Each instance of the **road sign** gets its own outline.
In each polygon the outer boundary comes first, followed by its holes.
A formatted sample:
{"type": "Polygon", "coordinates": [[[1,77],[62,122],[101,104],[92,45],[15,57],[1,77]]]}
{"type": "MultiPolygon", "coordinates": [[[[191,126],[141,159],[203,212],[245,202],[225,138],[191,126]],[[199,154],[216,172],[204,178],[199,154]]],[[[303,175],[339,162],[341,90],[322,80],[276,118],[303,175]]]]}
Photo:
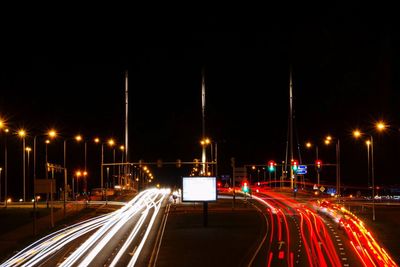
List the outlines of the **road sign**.
{"type": "Polygon", "coordinates": [[[321,192],[324,192],[325,191],[325,187],[321,186],[320,189],[321,192]]]}
{"type": "Polygon", "coordinates": [[[299,165],[297,170],[296,174],[302,175],[307,174],[307,165],[299,165]]]}

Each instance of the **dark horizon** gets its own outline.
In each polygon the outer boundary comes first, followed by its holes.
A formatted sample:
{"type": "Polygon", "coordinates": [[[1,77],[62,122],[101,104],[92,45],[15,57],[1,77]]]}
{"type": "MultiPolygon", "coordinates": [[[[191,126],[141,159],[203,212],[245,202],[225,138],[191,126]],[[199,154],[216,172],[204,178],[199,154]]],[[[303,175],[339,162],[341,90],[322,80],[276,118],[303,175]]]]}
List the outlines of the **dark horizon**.
{"type": "MultiPolygon", "coordinates": [[[[303,163],[314,164],[315,152],[304,148],[306,141],[318,143],[320,159],[325,163],[335,163],[335,146],[326,147],[323,143],[324,137],[329,134],[341,141],[341,184],[367,185],[367,152],[364,143],[351,137],[351,131],[358,127],[374,134],[375,148],[375,185],[397,184],[397,173],[391,168],[396,165],[400,144],[399,131],[393,130],[377,134],[372,127],[376,121],[383,120],[394,128],[400,128],[398,77],[397,31],[390,19],[378,20],[356,11],[339,12],[334,8],[293,26],[285,22],[285,17],[265,23],[263,17],[254,17],[246,25],[254,24],[267,25],[262,31],[250,31],[241,26],[231,31],[216,29],[234,18],[229,16],[207,15],[203,27],[176,28],[172,27],[156,31],[138,32],[131,36],[132,42],[115,38],[115,45],[108,47],[102,41],[107,37],[114,41],[115,35],[99,30],[88,36],[63,32],[41,50],[33,50],[22,42],[17,46],[3,49],[0,74],[0,117],[6,119],[11,128],[25,127],[31,135],[40,134],[53,127],[65,138],[79,133],[87,137],[115,137],[119,143],[124,142],[124,71],[129,70],[129,132],[130,157],[132,161],[144,160],[154,162],[160,159],[167,161],[190,161],[201,156],[201,72],[205,70],[206,92],[206,134],[218,145],[220,174],[230,174],[230,158],[235,156],[237,164],[265,164],[272,159],[278,162],[284,160],[287,141],[289,70],[293,70],[295,131],[294,140],[296,146],[300,146],[303,163]]],[[[18,184],[20,176],[20,139],[9,137],[9,182],[18,184]]],[[[324,166],[321,177],[335,184],[335,167],[324,166]]],[[[57,148],[52,147],[52,158],[62,163],[62,141],[57,141],[57,148]]],[[[99,157],[98,147],[88,145],[92,163],[99,157]]],[[[161,181],[172,180],[182,174],[171,169],[161,181]]],[[[68,145],[67,153],[81,153],[82,147],[68,145]]],[[[83,165],[81,159],[70,154],[67,162],[83,165]]],[[[99,166],[91,163],[94,177],[98,175],[99,166]]],[[[153,168],[157,178],[162,176],[163,169],[153,168]]],[[[38,44],[45,43],[47,39],[38,37],[38,44]]],[[[4,162],[1,151],[0,164],[4,162]]],[[[3,141],[0,146],[2,152],[4,145],[3,141]]]]}

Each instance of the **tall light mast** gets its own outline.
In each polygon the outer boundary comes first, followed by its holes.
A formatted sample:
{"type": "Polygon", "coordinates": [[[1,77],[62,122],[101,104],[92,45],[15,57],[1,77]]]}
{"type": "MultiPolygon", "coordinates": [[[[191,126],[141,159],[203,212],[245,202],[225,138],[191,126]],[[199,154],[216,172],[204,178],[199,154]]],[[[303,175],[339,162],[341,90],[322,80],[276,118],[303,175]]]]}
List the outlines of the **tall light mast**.
{"type": "MultiPolygon", "coordinates": [[[[292,162],[294,158],[293,157],[293,92],[292,75],[292,71],[290,68],[290,72],[289,91],[289,95],[290,101],[289,99],[290,104],[289,111],[289,138],[290,156],[290,162],[292,162]]],[[[290,172],[291,186],[292,190],[294,187],[294,183],[295,175],[291,166],[290,168],[290,172]]]]}
{"type": "MultiPolygon", "coordinates": [[[[202,75],[202,141],[206,140],[205,139],[205,81],[204,74],[204,70],[203,68],[202,75]]],[[[203,175],[206,175],[206,145],[202,145],[202,157],[203,167],[202,165],[203,171],[203,175]]]]}
{"type": "Polygon", "coordinates": [[[125,161],[128,162],[129,162],[128,153],[128,72],[126,69],[125,74],[125,161]]]}

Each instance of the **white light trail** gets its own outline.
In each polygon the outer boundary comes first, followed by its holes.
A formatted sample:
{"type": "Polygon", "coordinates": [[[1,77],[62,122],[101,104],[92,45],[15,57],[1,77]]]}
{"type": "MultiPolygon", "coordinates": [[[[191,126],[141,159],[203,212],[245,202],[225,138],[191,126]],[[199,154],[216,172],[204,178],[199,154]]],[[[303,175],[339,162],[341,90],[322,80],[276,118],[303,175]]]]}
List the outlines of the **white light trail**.
{"type": "Polygon", "coordinates": [[[161,189],[149,189],[139,193],[137,196],[120,209],[114,212],[96,217],[73,225],[49,235],[35,242],[1,264],[0,267],[11,266],[36,266],[50,257],[69,243],[78,238],[95,231],[90,237],[67,258],[58,266],[70,266],[74,264],[80,263],[80,266],[87,266],[102,250],[113,237],[125,224],[131,220],[135,220],[133,229],[120,251],[115,258],[113,262],[117,262],[123,254],[144,224],[148,215],[150,214],[150,210],[154,208],[146,233],[142,239],[138,249],[133,256],[136,260],[144,243],[146,242],[147,234],[149,232],[163,200],[170,191],[161,189]],[[83,256],[85,256],[82,262],[80,262],[83,256]],[[140,216],[135,216],[140,213],[140,216]]]}

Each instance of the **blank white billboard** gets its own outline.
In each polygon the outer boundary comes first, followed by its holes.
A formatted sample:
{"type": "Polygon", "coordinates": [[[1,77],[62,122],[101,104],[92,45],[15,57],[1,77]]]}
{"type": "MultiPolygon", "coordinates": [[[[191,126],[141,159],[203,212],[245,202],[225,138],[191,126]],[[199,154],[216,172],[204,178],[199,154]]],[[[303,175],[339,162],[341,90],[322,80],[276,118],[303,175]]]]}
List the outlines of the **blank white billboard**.
{"type": "Polygon", "coordinates": [[[217,190],[216,177],[182,177],[182,201],[192,202],[209,201],[217,201],[217,190]]]}

